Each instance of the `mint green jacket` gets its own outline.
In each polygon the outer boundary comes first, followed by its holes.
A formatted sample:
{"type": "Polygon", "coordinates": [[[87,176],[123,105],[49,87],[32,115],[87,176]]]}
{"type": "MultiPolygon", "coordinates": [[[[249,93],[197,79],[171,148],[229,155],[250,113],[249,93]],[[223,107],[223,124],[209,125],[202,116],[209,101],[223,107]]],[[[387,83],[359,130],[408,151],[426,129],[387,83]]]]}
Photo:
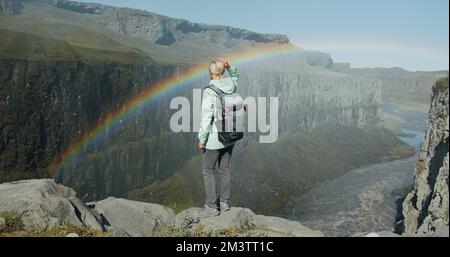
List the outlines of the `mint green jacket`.
{"type": "MultiPolygon", "coordinates": [[[[232,144],[225,145],[220,142],[218,138],[218,132],[216,127],[214,123],[217,120],[215,116],[216,107],[217,95],[212,89],[206,88],[203,93],[202,106],[202,116],[200,128],[198,135],[199,142],[205,145],[206,149],[214,150],[221,149],[231,146],[232,144]],[[212,125],[211,120],[214,117],[214,121],[212,125]]],[[[226,93],[232,93],[236,91],[239,77],[239,73],[235,67],[231,67],[227,70],[229,74],[229,77],[218,80],[211,80],[209,85],[214,85],[226,93]]]]}

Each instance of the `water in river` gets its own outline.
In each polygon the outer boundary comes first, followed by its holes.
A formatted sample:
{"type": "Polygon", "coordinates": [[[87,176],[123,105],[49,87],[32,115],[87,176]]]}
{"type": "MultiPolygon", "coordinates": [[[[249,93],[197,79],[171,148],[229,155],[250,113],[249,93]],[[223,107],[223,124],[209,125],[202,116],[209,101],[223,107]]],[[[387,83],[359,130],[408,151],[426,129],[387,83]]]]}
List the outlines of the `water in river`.
{"type": "Polygon", "coordinates": [[[295,202],[295,206],[289,218],[293,220],[298,220],[306,226],[323,231],[328,236],[349,236],[359,233],[388,230],[393,231],[397,209],[397,201],[402,197],[413,182],[414,167],[417,160],[418,150],[423,139],[427,120],[426,113],[411,112],[399,109],[391,103],[386,103],[384,110],[399,116],[407,122],[400,127],[405,137],[398,137],[416,149],[416,156],[387,163],[381,163],[366,167],[352,170],[337,178],[323,183],[302,195],[295,202]]]}

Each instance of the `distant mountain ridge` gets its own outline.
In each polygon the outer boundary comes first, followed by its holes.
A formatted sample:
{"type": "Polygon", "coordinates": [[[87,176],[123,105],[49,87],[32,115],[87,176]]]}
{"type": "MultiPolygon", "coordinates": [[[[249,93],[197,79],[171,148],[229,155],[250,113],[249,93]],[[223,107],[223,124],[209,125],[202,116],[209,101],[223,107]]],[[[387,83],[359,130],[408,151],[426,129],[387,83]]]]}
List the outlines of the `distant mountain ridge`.
{"type": "Polygon", "coordinates": [[[290,42],[286,35],[268,34],[261,34],[243,29],[225,26],[211,25],[190,22],[182,19],[175,19],[147,11],[115,7],[94,3],[83,3],[74,1],[60,0],[2,0],[1,2],[3,7],[0,12],[6,14],[20,14],[23,7],[23,3],[41,3],[50,5],[60,9],[83,14],[107,15],[110,19],[104,25],[115,31],[126,35],[130,34],[160,45],[170,45],[177,41],[182,40],[185,33],[204,33],[211,34],[211,41],[215,40],[220,41],[220,38],[214,38],[219,33],[226,34],[226,39],[239,40],[246,40],[261,43],[267,43],[286,44],[290,42]]]}
{"type": "MultiPolygon", "coordinates": [[[[147,11],[127,8],[121,8],[92,3],[83,3],[74,1],[58,0],[0,0],[0,28],[22,33],[26,33],[48,38],[66,41],[72,46],[112,51],[123,51],[147,55],[158,63],[169,64],[181,64],[194,65],[202,62],[238,51],[243,51],[261,46],[272,45],[291,45],[289,38],[285,35],[273,34],[262,34],[243,29],[227,26],[191,22],[186,20],[172,18],[147,11]]],[[[303,50],[293,59],[285,59],[282,69],[297,69],[302,66],[318,66],[330,69],[333,65],[333,60],[330,55],[322,52],[303,50]]]]}
{"type": "Polygon", "coordinates": [[[432,90],[431,85],[440,78],[448,76],[448,70],[434,71],[409,71],[399,67],[387,68],[351,68],[350,63],[333,63],[332,69],[338,72],[345,73],[369,79],[373,79],[380,82],[385,99],[393,100],[393,99],[409,103],[424,103],[428,105],[430,103],[432,90]]]}
{"type": "Polygon", "coordinates": [[[31,2],[36,2],[43,3],[55,6],[56,7],[67,10],[80,13],[99,14],[105,13],[108,10],[112,9],[113,7],[96,3],[88,3],[72,1],[64,0],[22,0],[20,1],[31,2]]]}

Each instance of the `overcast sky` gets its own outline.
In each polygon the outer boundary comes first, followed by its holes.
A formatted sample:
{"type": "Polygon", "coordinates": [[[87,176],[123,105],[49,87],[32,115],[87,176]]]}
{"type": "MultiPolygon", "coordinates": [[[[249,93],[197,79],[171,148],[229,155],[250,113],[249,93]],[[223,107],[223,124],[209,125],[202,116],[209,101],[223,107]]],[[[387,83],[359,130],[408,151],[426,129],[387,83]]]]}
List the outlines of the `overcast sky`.
{"type": "Polygon", "coordinates": [[[228,25],[248,29],[256,32],[285,34],[289,36],[291,42],[303,48],[323,51],[331,54],[336,62],[351,62],[353,67],[401,67],[411,70],[448,70],[449,62],[449,0],[307,0],[229,0],[225,1],[209,0],[93,0],[83,2],[94,2],[116,6],[120,6],[147,10],[172,17],[210,24],[228,25]]]}

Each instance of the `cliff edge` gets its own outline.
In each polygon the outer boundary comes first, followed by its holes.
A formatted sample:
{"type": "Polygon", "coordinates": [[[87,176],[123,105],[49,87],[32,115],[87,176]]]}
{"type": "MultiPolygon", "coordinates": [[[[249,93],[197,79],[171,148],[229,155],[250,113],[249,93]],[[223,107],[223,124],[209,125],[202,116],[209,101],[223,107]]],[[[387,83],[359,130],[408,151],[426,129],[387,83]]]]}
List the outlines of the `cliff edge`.
{"type": "Polygon", "coordinates": [[[433,87],[432,100],[431,107],[429,113],[429,124],[425,138],[421,145],[419,160],[416,165],[414,187],[412,191],[408,194],[403,203],[403,232],[407,235],[428,235],[438,233],[446,233],[448,237],[449,223],[449,94],[448,77],[437,81],[433,87]]]}
{"type": "Polygon", "coordinates": [[[199,208],[190,208],[176,215],[172,209],[160,205],[110,197],[99,202],[84,203],[77,197],[74,190],[57,183],[52,179],[41,179],[39,180],[25,180],[8,183],[0,184],[0,235],[15,236],[100,236],[123,237],[160,236],[168,237],[173,236],[227,236],[320,237],[324,235],[320,232],[312,230],[297,222],[275,217],[257,215],[249,209],[236,207],[218,216],[199,220],[199,208]]]}

